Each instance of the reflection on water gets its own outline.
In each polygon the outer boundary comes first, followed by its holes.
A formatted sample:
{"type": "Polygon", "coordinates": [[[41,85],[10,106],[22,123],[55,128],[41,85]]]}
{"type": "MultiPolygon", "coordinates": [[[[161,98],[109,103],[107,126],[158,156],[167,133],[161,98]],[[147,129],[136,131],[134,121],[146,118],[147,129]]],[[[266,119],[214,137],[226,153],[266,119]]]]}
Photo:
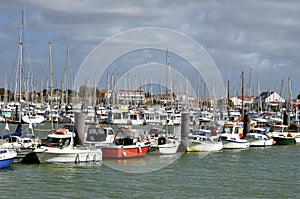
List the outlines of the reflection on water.
{"type": "Polygon", "coordinates": [[[147,173],[161,169],[171,164],[178,159],[183,154],[179,153],[176,153],[178,154],[166,155],[147,155],[143,157],[135,158],[119,159],[115,159],[105,160],[104,159],[103,164],[114,169],[124,172],[133,173],[147,173]]]}

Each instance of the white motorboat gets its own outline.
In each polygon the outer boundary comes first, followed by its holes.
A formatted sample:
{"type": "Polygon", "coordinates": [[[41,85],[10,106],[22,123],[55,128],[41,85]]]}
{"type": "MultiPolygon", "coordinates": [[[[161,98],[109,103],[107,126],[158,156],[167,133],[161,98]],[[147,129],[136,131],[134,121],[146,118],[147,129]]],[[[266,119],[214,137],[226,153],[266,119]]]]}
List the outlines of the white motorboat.
{"type": "Polygon", "coordinates": [[[14,150],[17,152],[17,156],[14,158],[14,162],[16,163],[20,163],[27,154],[33,151],[36,146],[38,145],[38,141],[28,137],[11,136],[8,138],[8,142],[4,143],[0,146],[0,148],[11,149],[9,150],[14,150]]]}
{"type": "Polygon", "coordinates": [[[275,144],[276,142],[271,138],[265,135],[266,130],[263,128],[255,128],[251,130],[250,131],[246,136],[245,138],[250,142],[250,147],[260,147],[271,146],[275,144]]]}
{"type": "Polygon", "coordinates": [[[24,122],[28,124],[38,124],[42,123],[45,119],[44,116],[40,115],[36,115],[38,114],[34,115],[29,114],[22,116],[23,123],[24,122]]]}
{"type": "Polygon", "coordinates": [[[143,110],[140,115],[141,115],[141,116],[143,120],[143,124],[148,125],[160,125],[158,124],[162,121],[160,121],[160,114],[158,112],[147,110],[143,110]]]}
{"type": "Polygon", "coordinates": [[[218,151],[222,149],[223,148],[223,144],[221,140],[217,137],[219,136],[212,136],[212,134],[211,130],[207,129],[199,129],[195,131],[194,131],[188,136],[185,139],[186,144],[187,148],[186,151],[189,152],[205,152],[218,151]]]}
{"type": "Polygon", "coordinates": [[[153,144],[151,146],[150,150],[150,154],[155,154],[164,155],[175,154],[177,151],[180,144],[179,140],[178,139],[170,138],[161,137],[157,139],[157,141],[155,140],[153,144]]]}
{"type": "Polygon", "coordinates": [[[70,163],[93,162],[98,162],[102,161],[102,153],[101,149],[90,149],[82,147],[75,147],[74,141],[75,133],[71,132],[67,129],[57,129],[55,133],[48,135],[47,139],[45,144],[38,148],[33,151],[37,157],[40,163],[70,163]]]}
{"type": "Polygon", "coordinates": [[[176,153],[179,147],[180,143],[179,139],[178,139],[173,136],[167,134],[161,129],[156,128],[154,129],[150,129],[151,142],[151,146],[149,151],[150,153],[149,154],[167,155],[176,153]]]}
{"type": "Polygon", "coordinates": [[[133,125],[141,125],[143,124],[143,120],[140,119],[140,117],[139,113],[135,112],[130,112],[129,115],[128,124],[133,125]]]}
{"type": "Polygon", "coordinates": [[[249,147],[250,145],[250,143],[245,139],[240,138],[243,136],[243,128],[241,123],[235,123],[227,122],[229,123],[225,123],[223,127],[223,133],[219,136],[222,140],[223,145],[223,149],[244,149],[249,147]]]}
{"type": "Polygon", "coordinates": [[[0,149],[4,149],[13,150],[16,152],[17,152],[17,156],[15,157],[13,161],[16,162],[21,162],[24,157],[29,153],[38,145],[38,141],[37,139],[33,139],[29,137],[21,137],[22,135],[22,125],[23,124],[19,123],[14,133],[3,135],[5,136],[0,136],[0,139],[4,139],[7,141],[0,145],[0,149]]]}
{"type": "Polygon", "coordinates": [[[222,141],[220,141],[216,140],[211,137],[206,136],[202,135],[190,135],[186,138],[187,148],[187,152],[207,152],[218,151],[222,149],[223,149],[223,145],[222,141]]]}
{"type": "Polygon", "coordinates": [[[241,139],[238,134],[230,134],[226,136],[222,135],[220,138],[222,139],[223,145],[223,149],[243,149],[248,148],[250,147],[250,143],[247,141],[249,140],[241,139]]]}
{"type": "Polygon", "coordinates": [[[107,121],[105,121],[109,124],[124,125],[128,124],[128,110],[124,110],[124,111],[122,110],[114,109],[109,111],[108,112],[107,121]]]}

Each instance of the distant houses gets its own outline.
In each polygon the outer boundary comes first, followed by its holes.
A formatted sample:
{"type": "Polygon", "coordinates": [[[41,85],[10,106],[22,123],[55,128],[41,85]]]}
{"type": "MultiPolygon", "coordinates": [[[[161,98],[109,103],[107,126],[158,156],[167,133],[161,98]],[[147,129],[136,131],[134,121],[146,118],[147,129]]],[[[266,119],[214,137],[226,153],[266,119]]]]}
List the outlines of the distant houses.
{"type": "MultiPolygon", "coordinates": [[[[280,104],[282,108],[283,107],[286,107],[286,100],[281,97],[278,93],[274,92],[262,92],[259,96],[249,95],[241,96],[237,96],[229,97],[229,104],[230,108],[235,109],[241,109],[242,107],[242,102],[243,102],[246,109],[253,110],[272,110],[277,109],[280,104]]],[[[199,102],[200,106],[211,107],[213,107],[213,103],[216,104],[216,103],[220,105],[221,104],[226,105],[228,99],[224,100],[226,98],[220,98],[216,99],[212,98],[203,98],[205,99],[200,99],[199,102]]]]}
{"type": "MultiPolygon", "coordinates": [[[[155,105],[153,104],[167,105],[171,104],[184,107],[196,107],[205,110],[205,109],[218,108],[226,109],[228,106],[232,109],[242,109],[242,101],[246,110],[263,111],[267,111],[271,110],[275,111],[283,108],[290,109],[295,109],[300,108],[300,94],[297,96],[298,100],[286,100],[276,92],[272,91],[261,92],[259,96],[250,95],[238,96],[229,96],[229,102],[227,97],[215,98],[206,98],[198,99],[194,96],[190,96],[184,92],[173,92],[172,95],[169,93],[162,93],[152,94],[141,89],[132,90],[128,89],[106,90],[97,89],[94,87],[81,87],[79,93],[71,90],[67,92],[58,89],[54,89],[53,96],[54,103],[59,103],[61,97],[67,98],[66,94],[70,99],[66,101],[70,103],[74,102],[89,101],[94,101],[103,105],[115,105],[119,104],[132,105],[155,105]]],[[[43,98],[46,103],[50,99],[48,91],[45,88],[41,93],[31,92],[33,93],[18,92],[14,93],[9,91],[6,95],[5,89],[0,90],[0,100],[1,104],[12,101],[19,101],[20,98],[34,102],[41,102],[43,98]]]]}
{"type": "MultiPolygon", "coordinates": [[[[285,101],[286,102],[278,93],[274,92],[262,92],[259,96],[247,95],[244,96],[244,105],[247,107],[251,107],[251,109],[258,110],[267,110],[277,108],[278,105],[284,105],[285,101]]],[[[242,104],[242,97],[240,96],[236,96],[238,97],[230,97],[230,99],[232,103],[233,106],[237,108],[241,108],[242,104]]]]}
{"type": "Polygon", "coordinates": [[[285,101],[278,93],[274,92],[262,92],[260,95],[255,98],[254,103],[259,104],[260,104],[263,109],[266,110],[270,107],[277,106],[281,104],[285,103],[285,101]]]}

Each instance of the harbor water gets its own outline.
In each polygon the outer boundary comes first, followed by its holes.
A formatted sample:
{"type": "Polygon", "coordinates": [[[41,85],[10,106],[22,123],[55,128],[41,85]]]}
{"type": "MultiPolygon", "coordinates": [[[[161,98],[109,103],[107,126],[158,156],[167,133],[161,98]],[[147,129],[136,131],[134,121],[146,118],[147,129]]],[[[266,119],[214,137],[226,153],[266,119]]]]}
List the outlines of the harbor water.
{"type": "Polygon", "coordinates": [[[300,144],[285,146],[275,146],[263,148],[251,148],[243,150],[224,150],[212,153],[185,153],[174,155],[157,156],[153,155],[147,155],[143,158],[123,160],[105,160],[101,163],[77,164],[15,164],[10,168],[0,170],[1,187],[0,192],[0,198],[262,198],[300,198],[300,179],[299,175],[300,169],[300,144]],[[156,165],[163,165],[162,168],[156,165]]]}

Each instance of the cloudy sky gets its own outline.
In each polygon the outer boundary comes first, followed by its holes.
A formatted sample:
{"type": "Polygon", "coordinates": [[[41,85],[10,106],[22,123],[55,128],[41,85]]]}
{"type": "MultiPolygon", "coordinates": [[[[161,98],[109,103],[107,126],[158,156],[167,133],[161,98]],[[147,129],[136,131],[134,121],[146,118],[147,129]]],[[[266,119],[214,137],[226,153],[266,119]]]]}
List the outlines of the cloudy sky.
{"type": "MultiPolygon", "coordinates": [[[[4,87],[4,81],[6,77],[10,89],[14,90],[15,75],[18,63],[18,42],[20,35],[21,12],[25,9],[25,30],[24,53],[25,70],[27,77],[31,76],[36,89],[40,89],[41,78],[48,79],[48,42],[52,42],[53,60],[54,86],[59,87],[66,60],[66,46],[70,47],[69,66],[69,79],[76,75],[78,69],[88,54],[100,43],[114,35],[134,28],[151,27],[167,28],[184,34],[196,41],[205,49],[220,71],[225,85],[230,80],[233,92],[240,92],[240,83],[241,71],[245,70],[245,84],[255,96],[258,91],[274,90],[281,93],[287,98],[291,92],[293,99],[300,91],[300,4],[298,0],[283,1],[279,0],[254,0],[250,1],[230,0],[219,0],[183,1],[179,0],[167,1],[139,1],[117,0],[112,1],[104,0],[59,0],[45,1],[36,0],[18,1],[2,0],[0,8],[0,64],[1,68],[0,79],[0,87],[4,87]],[[288,81],[289,77],[291,81],[290,87],[288,81]],[[290,93],[288,87],[292,88],[290,93]]],[[[159,62],[164,63],[164,53],[154,53],[144,52],[126,59],[120,59],[118,63],[119,67],[131,64],[125,60],[142,59],[146,62],[159,62]]],[[[181,71],[188,71],[185,67],[181,67],[181,71]]],[[[140,65],[145,63],[138,61],[140,65]]],[[[105,87],[104,82],[100,86],[105,87]]]]}

